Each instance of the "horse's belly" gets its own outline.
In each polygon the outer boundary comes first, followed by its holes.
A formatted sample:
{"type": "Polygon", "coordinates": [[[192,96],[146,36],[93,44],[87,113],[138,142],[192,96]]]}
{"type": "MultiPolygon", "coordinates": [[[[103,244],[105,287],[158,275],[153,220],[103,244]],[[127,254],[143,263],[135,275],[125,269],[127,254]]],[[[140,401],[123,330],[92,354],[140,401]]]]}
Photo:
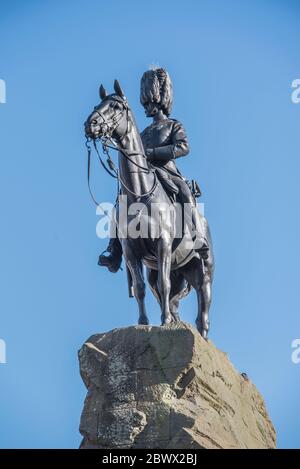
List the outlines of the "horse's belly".
{"type": "MultiPolygon", "coordinates": [[[[183,240],[178,244],[177,242],[175,249],[173,249],[171,257],[171,270],[175,270],[182,267],[186,264],[194,257],[200,257],[198,253],[191,247],[187,247],[183,240]]],[[[145,255],[142,256],[142,261],[145,266],[154,270],[158,270],[158,264],[157,259],[156,250],[152,250],[152,254],[149,254],[149,250],[145,255]]]]}

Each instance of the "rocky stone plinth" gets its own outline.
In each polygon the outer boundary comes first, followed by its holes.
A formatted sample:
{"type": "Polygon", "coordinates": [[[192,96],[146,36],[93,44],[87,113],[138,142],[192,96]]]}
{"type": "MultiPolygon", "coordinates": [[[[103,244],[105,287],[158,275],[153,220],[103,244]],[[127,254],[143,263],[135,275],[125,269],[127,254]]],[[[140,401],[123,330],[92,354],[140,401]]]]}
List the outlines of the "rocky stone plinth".
{"type": "Polygon", "coordinates": [[[81,448],[153,448],[157,449],[252,448],[276,448],[275,431],[267,413],[263,399],[252,382],[235,370],[226,354],[216,348],[210,341],[206,342],[194,328],[187,324],[181,322],[162,327],[157,326],[138,326],[116,329],[107,333],[93,335],[79,350],[80,372],[88,391],[81,418],[80,431],[83,436],[81,448]]]}

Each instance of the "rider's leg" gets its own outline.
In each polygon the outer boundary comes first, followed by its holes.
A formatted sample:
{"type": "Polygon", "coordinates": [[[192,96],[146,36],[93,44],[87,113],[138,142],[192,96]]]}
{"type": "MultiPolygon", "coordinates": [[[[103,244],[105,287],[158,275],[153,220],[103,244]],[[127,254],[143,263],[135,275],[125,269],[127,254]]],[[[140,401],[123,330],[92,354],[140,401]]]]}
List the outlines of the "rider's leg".
{"type": "Polygon", "coordinates": [[[122,260],[122,246],[118,237],[117,233],[117,229],[114,218],[113,220],[112,218],[111,223],[110,231],[111,235],[109,243],[107,249],[99,256],[98,265],[107,267],[109,271],[113,273],[117,272],[120,268],[122,260]],[[107,252],[109,254],[104,254],[107,252]]]}
{"type": "Polygon", "coordinates": [[[117,272],[120,268],[122,260],[122,247],[118,237],[115,237],[110,239],[107,249],[99,256],[98,265],[107,267],[109,271],[113,273],[117,272]],[[106,255],[105,252],[109,252],[106,255]]]}
{"type": "Polygon", "coordinates": [[[196,235],[195,243],[195,249],[203,251],[203,254],[208,248],[207,242],[206,240],[204,230],[203,216],[199,212],[196,205],[195,200],[193,196],[187,183],[182,179],[178,177],[172,178],[180,191],[180,199],[183,204],[188,204],[189,211],[185,215],[191,216],[193,227],[194,234],[196,235]]]}

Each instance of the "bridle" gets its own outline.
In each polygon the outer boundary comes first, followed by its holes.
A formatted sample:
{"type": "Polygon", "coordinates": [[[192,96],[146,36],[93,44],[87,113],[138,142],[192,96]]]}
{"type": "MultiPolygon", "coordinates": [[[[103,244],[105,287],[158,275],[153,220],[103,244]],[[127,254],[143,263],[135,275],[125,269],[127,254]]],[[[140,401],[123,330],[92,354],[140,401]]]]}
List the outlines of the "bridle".
{"type": "Polygon", "coordinates": [[[129,134],[129,107],[126,98],[119,98],[114,96],[113,100],[117,101],[123,105],[123,109],[107,121],[99,110],[95,108],[94,111],[103,121],[99,123],[101,136],[95,139],[88,137],[86,139],[85,145],[87,149],[88,157],[87,171],[88,187],[92,199],[97,206],[99,205],[92,192],[90,185],[91,150],[90,142],[92,142],[100,163],[107,173],[118,181],[118,189],[117,193],[119,194],[120,190],[120,185],[124,187],[131,194],[138,198],[148,196],[149,198],[154,191],[158,183],[155,171],[147,166],[141,166],[129,157],[132,156],[141,155],[147,162],[147,158],[145,154],[140,152],[133,152],[129,154],[119,147],[113,138],[113,134],[117,129],[124,114],[125,109],[126,111],[126,117],[127,127],[124,133],[120,138],[121,141],[129,134]],[[108,149],[112,149],[118,151],[135,166],[149,173],[152,172],[154,176],[154,183],[152,188],[147,192],[140,194],[135,193],[129,189],[121,177],[118,169],[111,157],[108,149]],[[99,140],[102,144],[102,149],[107,158],[105,163],[101,157],[96,142],[99,140]]]}
{"type": "Polygon", "coordinates": [[[124,109],[125,111],[126,109],[127,124],[127,128],[124,134],[121,138],[121,140],[127,135],[128,131],[128,117],[129,109],[126,99],[122,100],[122,101],[116,98],[113,99],[123,105],[123,109],[107,121],[106,120],[101,112],[96,108],[95,107],[94,111],[102,120],[103,121],[99,124],[101,129],[102,137],[107,138],[112,138],[112,136],[114,132],[118,127],[123,116],[124,109]],[[111,125],[110,127],[108,122],[112,122],[112,127],[111,125]]]}

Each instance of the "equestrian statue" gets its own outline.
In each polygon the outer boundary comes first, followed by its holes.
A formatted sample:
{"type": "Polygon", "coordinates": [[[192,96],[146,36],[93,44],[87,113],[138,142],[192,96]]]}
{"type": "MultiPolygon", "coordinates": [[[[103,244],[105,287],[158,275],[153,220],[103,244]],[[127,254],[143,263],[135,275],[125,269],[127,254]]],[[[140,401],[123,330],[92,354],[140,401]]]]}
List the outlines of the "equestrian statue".
{"type": "Polygon", "coordinates": [[[145,110],[146,116],[154,120],[140,135],[132,112],[118,80],[114,81],[114,93],[108,95],[102,84],[100,88],[100,104],[96,106],[85,122],[85,133],[90,156],[91,148],[88,142],[92,141],[103,166],[118,179],[119,186],[116,206],[115,231],[117,236],[111,236],[107,249],[100,255],[98,265],[107,267],[110,272],[116,272],[120,269],[123,256],[126,266],[130,290],[138,303],[139,313],[138,323],[145,325],[149,323],[145,306],[145,289],[144,270],[146,270],[149,285],[161,308],[161,325],[180,320],[178,311],[179,300],[185,296],[194,288],[197,294],[198,306],[196,325],[203,338],[207,339],[209,328],[209,310],[211,302],[214,262],[211,237],[207,219],[197,210],[196,198],[202,194],[196,181],[187,182],[176,166],[176,159],[185,156],[190,152],[187,136],[183,126],[178,120],[170,118],[173,99],[172,83],[168,72],[162,68],[155,68],[145,72],[141,79],[140,100],[145,110]],[[128,227],[135,217],[138,227],[144,223],[156,229],[150,233],[137,235],[125,230],[124,226],[128,227]],[[120,216],[120,200],[126,196],[128,207],[142,206],[136,212],[128,210],[125,218],[120,216]],[[104,164],[95,145],[100,140],[108,157],[108,167],[104,164]],[[118,150],[118,168],[115,167],[108,153],[109,147],[118,150]],[[149,207],[156,207],[155,214],[149,213],[149,207]],[[182,227],[178,235],[178,226],[182,227]]]}

